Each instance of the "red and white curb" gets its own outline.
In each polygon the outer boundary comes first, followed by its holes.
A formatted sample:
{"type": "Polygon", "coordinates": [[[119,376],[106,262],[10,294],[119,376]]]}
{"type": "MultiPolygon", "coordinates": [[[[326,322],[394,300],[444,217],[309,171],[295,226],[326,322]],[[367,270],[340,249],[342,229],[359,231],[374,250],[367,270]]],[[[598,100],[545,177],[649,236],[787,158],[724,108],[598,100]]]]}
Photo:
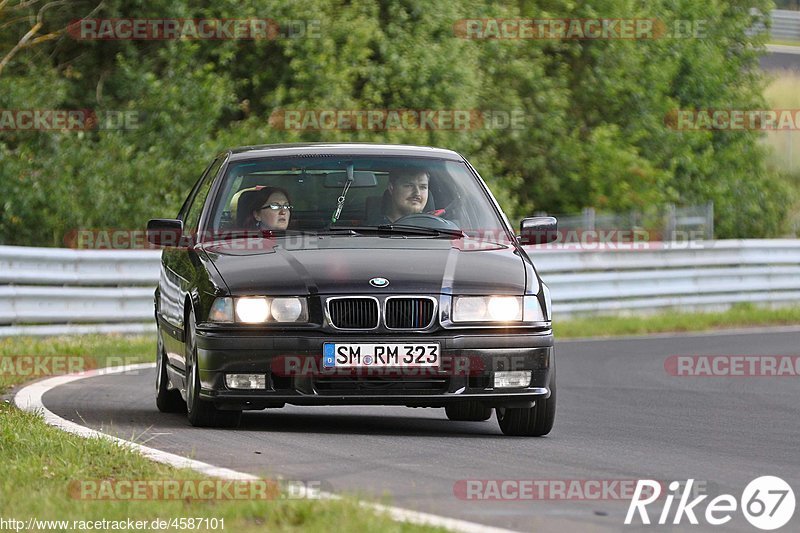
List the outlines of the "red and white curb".
{"type": "MultiPolygon", "coordinates": [[[[234,480],[258,481],[258,477],[245,473],[212,465],[108,435],[62,418],[47,409],[42,402],[43,395],[56,387],[79,380],[99,376],[153,368],[154,362],[97,369],[45,379],[26,386],[17,392],[14,397],[14,404],[22,410],[41,413],[46,423],[65,431],[86,438],[102,438],[134,451],[151,460],[177,468],[187,468],[211,477],[234,480]]],[[[369,502],[361,502],[362,507],[390,516],[392,520],[444,528],[453,531],[467,533],[511,533],[511,530],[504,529],[452,518],[369,502]]],[[[318,496],[322,499],[340,499],[340,496],[330,493],[320,492],[318,496]]]]}

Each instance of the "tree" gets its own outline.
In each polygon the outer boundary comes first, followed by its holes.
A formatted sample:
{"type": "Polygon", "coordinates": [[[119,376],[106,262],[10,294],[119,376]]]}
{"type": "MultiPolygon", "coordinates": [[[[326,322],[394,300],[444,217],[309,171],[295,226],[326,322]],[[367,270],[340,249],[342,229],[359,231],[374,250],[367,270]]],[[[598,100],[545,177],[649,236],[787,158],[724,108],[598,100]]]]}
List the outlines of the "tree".
{"type": "Polygon", "coordinates": [[[112,227],[141,228],[149,217],[174,215],[212,153],[229,146],[292,141],[372,141],[438,145],[459,150],[475,164],[513,219],[538,211],[569,212],[588,206],[611,210],[625,210],[672,202],[690,205],[714,200],[718,237],[778,235],[788,207],[786,187],[767,168],[757,133],[745,131],[675,131],[664,121],[674,110],[700,108],[755,109],[763,106],[763,82],[756,62],[764,39],[747,31],[771,7],[766,0],[699,1],[685,0],[598,0],[590,5],[563,0],[522,0],[512,3],[477,0],[433,3],[423,0],[305,0],[196,2],[156,0],[144,4],[134,0],[22,2],[11,8],[0,0],[0,53],[6,60],[0,76],[0,109],[85,109],[134,112],[139,120],[136,128],[81,131],[0,131],[0,242],[62,246],[65,234],[74,229],[112,227]],[[269,40],[78,40],[63,29],[79,15],[102,18],[269,18],[281,25],[300,20],[315,32],[269,40]],[[703,22],[706,33],[641,40],[466,39],[456,30],[464,19],[517,18],[656,19],[669,31],[682,21],[703,22]],[[490,117],[517,113],[524,119],[509,127],[481,127],[465,130],[287,130],[269,122],[277,110],[428,109],[482,111],[490,117]]]}

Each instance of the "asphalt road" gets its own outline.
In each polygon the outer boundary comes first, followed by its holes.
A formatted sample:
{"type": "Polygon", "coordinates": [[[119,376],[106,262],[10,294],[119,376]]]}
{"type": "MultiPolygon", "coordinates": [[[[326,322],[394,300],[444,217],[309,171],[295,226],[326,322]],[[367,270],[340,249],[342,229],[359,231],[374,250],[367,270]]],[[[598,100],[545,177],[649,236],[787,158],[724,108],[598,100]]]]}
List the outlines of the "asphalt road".
{"type": "Polygon", "coordinates": [[[789,70],[800,71],[800,47],[796,46],[776,45],[770,45],[768,48],[768,53],[760,57],[760,65],[763,70],[770,71],[776,71],[789,70]]]}
{"type": "MultiPolygon", "coordinates": [[[[152,390],[154,371],[91,378],[56,388],[44,395],[45,406],[62,417],[125,438],[213,464],[263,476],[281,474],[290,480],[320,480],[324,489],[373,496],[390,495],[393,505],[521,531],[749,531],[757,531],[738,510],[726,526],[689,525],[685,518],[680,526],[622,526],[629,500],[480,501],[459,499],[453,492],[460,480],[632,480],[650,478],[669,481],[693,478],[704,484],[709,494],[729,493],[738,498],[749,481],[762,475],[777,475],[788,481],[800,498],[800,390],[797,377],[673,377],[663,367],[669,355],[702,355],[749,354],[800,355],[800,328],[792,331],[703,335],[686,335],[617,340],[558,342],[559,396],[555,429],[547,438],[511,438],[502,436],[495,419],[481,423],[447,421],[443,409],[412,409],[401,407],[293,407],[245,414],[239,430],[206,430],[190,428],[184,416],[160,414],[155,408],[152,390]]],[[[783,531],[800,530],[800,508],[783,531]]],[[[656,522],[663,504],[651,506],[651,518],[656,522]]]]}

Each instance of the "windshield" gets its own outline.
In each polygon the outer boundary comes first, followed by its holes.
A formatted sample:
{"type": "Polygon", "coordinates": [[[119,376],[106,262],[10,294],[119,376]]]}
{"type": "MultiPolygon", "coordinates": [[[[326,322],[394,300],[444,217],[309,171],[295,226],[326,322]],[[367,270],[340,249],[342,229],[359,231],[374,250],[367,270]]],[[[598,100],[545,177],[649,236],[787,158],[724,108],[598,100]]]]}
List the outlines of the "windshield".
{"type": "Polygon", "coordinates": [[[357,157],[306,156],[240,161],[229,164],[210,219],[211,231],[236,236],[240,230],[278,232],[346,232],[356,235],[371,231],[406,231],[412,235],[429,234],[481,236],[488,234],[505,237],[505,229],[487,194],[463,162],[425,158],[393,157],[357,157]]]}

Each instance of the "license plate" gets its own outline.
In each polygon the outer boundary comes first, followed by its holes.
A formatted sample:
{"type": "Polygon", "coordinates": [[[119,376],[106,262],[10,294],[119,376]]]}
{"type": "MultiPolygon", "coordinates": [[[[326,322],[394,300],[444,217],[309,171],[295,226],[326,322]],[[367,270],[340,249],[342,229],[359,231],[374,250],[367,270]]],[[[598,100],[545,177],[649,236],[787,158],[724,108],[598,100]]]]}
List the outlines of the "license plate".
{"type": "Polygon", "coordinates": [[[440,363],[440,352],[438,344],[412,344],[360,343],[356,344],[344,343],[324,343],[323,350],[323,368],[388,367],[438,367],[440,363]]]}

